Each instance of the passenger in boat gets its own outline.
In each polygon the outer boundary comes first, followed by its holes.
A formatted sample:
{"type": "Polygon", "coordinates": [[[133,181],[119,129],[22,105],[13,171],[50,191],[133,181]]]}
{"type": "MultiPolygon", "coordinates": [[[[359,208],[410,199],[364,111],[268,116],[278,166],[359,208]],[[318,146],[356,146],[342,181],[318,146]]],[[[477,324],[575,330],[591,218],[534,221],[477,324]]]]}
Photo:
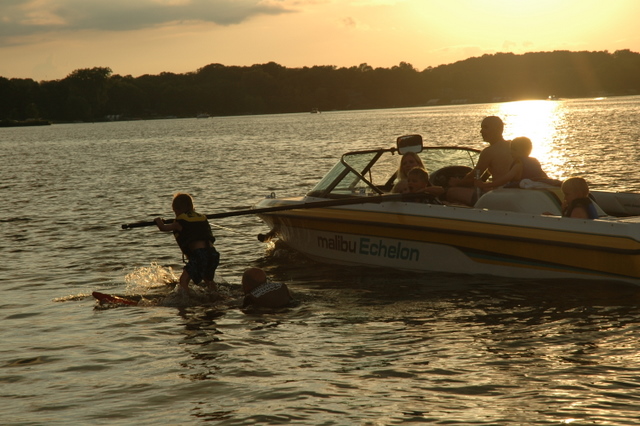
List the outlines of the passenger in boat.
{"type": "Polygon", "coordinates": [[[482,150],[475,168],[468,173],[463,179],[455,178],[450,179],[446,195],[448,201],[456,203],[462,203],[470,206],[474,205],[480,195],[474,185],[475,178],[481,176],[488,171],[493,180],[501,180],[509,171],[513,161],[510,149],[510,142],[505,140],[503,136],[504,125],[502,120],[496,116],[489,116],[484,118],[481,124],[481,134],[484,141],[489,143],[490,145],[482,150]]]}
{"type": "Polygon", "coordinates": [[[188,294],[188,286],[191,279],[197,286],[204,281],[204,285],[213,291],[217,290],[214,280],[214,275],[219,263],[220,256],[214,246],[215,238],[212,233],[207,217],[195,211],[192,197],[185,193],[178,193],[173,197],[172,208],[176,217],[174,221],[166,224],[160,216],[154,220],[159,230],[166,232],[172,232],[183,254],[183,262],[186,256],[187,261],[179,280],[179,290],[188,294]]]}
{"type": "Polygon", "coordinates": [[[408,152],[401,156],[401,157],[398,169],[396,173],[396,182],[391,192],[394,193],[400,193],[406,191],[407,179],[407,175],[410,170],[416,167],[426,169],[421,159],[417,153],[412,152],[408,152]]]}
{"type": "Polygon", "coordinates": [[[409,193],[425,193],[433,195],[435,197],[441,196],[445,191],[443,187],[439,186],[434,186],[430,184],[428,172],[423,168],[415,167],[407,173],[407,185],[409,193]]]}
{"type": "Polygon", "coordinates": [[[270,308],[280,308],[289,304],[292,299],[288,287],[283,283],[276,283],[268,281],[266,274],[262,269],[256,268],[250,268],[243,273],[242,280],[242,287],[245,294],[242,307],[252,306],[270,308]]]}
{"type": "Polygon", "coordinates": [[[564,181],[561,187],[564,197],[562,208],[562,217],[589,219],[597,219],[599,216],[595,207],[589,196],[589,187],[585,179],[578,177],[573,177],[564,181]]]}
{"type": "Polygon", "coordinates": [[[402,180],[395,184],[392,190],[393,193],[408,193],[410,192],[409,187],[408,180],[402,180]]]}
{"type": "Polygon", "coordinates": [[[539,162],[536,158],[530,156],[532,149],[532,143],[530,139],[526,137],[517,137],[512,140],[510,150],[513,161],[511,167],[508,172],[499,179],[494,179],[490,181],[484,182],[478,179],[474,181],[476,187],[484,189],[492,189],[503,186],[507,187],[518,188],[521,180],[525,179],[529,179],[533,181],[552,181],[543,170],[539,162]]]}

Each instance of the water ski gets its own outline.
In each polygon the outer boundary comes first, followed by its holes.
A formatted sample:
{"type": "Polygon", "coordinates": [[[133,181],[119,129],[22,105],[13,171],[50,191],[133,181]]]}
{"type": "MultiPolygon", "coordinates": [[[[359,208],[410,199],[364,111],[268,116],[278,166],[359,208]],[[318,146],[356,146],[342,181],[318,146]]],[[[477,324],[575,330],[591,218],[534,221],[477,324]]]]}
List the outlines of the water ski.
{"type": "Polygon", "coordinates": [[[104,307],[131,306],[156,306],[177,307],[218,304],[236,297],[230,289],[223,288],[221,292],[210,292],[204,289],[198,288],[190,288],[188,295],[181,292],[172,292],[165,294],[123,295],[107,294],[96,291],[92,292],[93,297],[98,301],[98,307],[104,307]]]}
{"type": "Polygon", "coordinates": [[[133,298],[124,297],[120,296],[107,294],[95,291],[91,293],[95,299],[101,304],[130,305],[137,305],[140,301],[133,298]]]}

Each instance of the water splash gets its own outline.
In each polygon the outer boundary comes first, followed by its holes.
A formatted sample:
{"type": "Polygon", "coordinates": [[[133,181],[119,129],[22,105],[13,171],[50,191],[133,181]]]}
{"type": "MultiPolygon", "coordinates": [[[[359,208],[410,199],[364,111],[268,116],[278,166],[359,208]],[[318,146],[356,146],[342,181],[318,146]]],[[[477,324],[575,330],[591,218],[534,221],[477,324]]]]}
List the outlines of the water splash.
{"type": "Polygon", "coordinates": [[[282,240],[276,239],[265,242],[265,256],[268,258],[279,258],[285,260],[289,260],[293,259],[297,256],[299,256],[298,252],[292,249],[285,243],[282,240]]]}
{"type": "Polygon", "coordinates": [[[178,282],[178,278],[171,267],[162,267],[156,263],[152,263],[147,267],[139,267],[125,276],[125,294],[142,294],[151,289],[170,286],[174,285],[178,282]]]}
{"type": "Polygon", "coordinates": [[[78,293],[80,294],[66,295],[68,296],[57,297],[52,299],[52,302],[59,302],[76,301],[83,300],[92,296],[91,295],[90,293],[78,293]]]}

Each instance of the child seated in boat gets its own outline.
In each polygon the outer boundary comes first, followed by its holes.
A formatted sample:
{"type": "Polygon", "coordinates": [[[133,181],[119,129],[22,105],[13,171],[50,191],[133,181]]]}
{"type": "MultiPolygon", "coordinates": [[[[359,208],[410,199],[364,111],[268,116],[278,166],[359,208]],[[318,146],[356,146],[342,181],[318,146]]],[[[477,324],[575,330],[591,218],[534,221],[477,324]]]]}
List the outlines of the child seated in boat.
{"type": "Polygon", "coordinates": [[[492,189],[500,187],[520,187],[520,181],[526,179],[543,182],[554,185],[553,180],[548,178],[547,174],[543,171],[539,161],[535,158],[530,156],[532,149],[532,143],[530,139],[526,137],[517,137],[511,141],[511,154],[514,160],[511,167],[507,173],[497,180],[485,182],[477,179],[474,183],[476,187],[484,189],[492,189]]]}
{"type": "Polygon", "coordinates": [[[396,173],[396,182],[394,186],[391,191],[393,193],[399,193],[406,192],[407,188],[407,176],[409,171],[414,168],[417,167],[424,169],[426,169],[421,159],[417,153],[412,152],[408,152],[402,155],[398,169],[396,173]]]}
{"type": "Polygon", "coordinates": [[[262,269],[256,268],[250,268],[243,273],[242,280],[242,287],[245,295],[242,307],[244,308],[251,305],[256,307],[273,308],[280,308],[289,304],[292,299],[288,287],[283,283],[276,283],[268,281],[265,273],[262,269]]]}
{"type": "Polygon", "coordinates": [[[185,193],[178,193],[173,197],[172,208],[176,217],[171,223],[165,223],[161,217],[154,219],[158,229],[164,232],[173,232],[175,239],[187,261],[179,280],[180,287],[178,289],[188,294],[188,286],[191,279],[198,286],[203,280],[206,287],[213,291],[217,290],[214,280],[214,275],[219,263],[220,256],[214,246],[215,238],[212,234],[210,226],[206,216],[195,212],[192,197],[185,193]]]}
{"type": "Polygon", "coordinates": [[[408,181],[406,180],[402,180],[395,184],[392,190],[392,193],[410,193],[409,188],[408,181]]]}
{"type": "Polygon", "coordinates": [[[415,167],[407,173],[407,184],[409,193],[427,193],[437,197],[445,193],[444,187],[438,186],[434,186],[430,184],[428,172],[423,168],[415,167]]]}
{"type": "Polygon", "coordinates": [[[561,189],[564,195],[562,207],[562,216],[566,217],[588,219],[597,219],[599,216],[595,207],[589,196],[589,187],[585,179],[578,177],[573,177],[566,180],[562,183],[561,189]]]}

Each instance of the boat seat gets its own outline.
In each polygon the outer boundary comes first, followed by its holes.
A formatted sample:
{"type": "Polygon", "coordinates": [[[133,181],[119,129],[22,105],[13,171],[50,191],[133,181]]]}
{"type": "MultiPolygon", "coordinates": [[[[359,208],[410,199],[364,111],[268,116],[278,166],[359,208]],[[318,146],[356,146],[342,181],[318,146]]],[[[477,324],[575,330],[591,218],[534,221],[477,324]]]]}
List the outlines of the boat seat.
{"type": "Polygon", "coordinates": [[[535,189],[505,188],[500,188],[488,192],[481,197],[476,203],[474,207],[479,209],[510,211],[522,213],[539,214],[550,213],[554,215],[561,215],[561,202],[555,192],[555,188],[535,189]]]}
{"type": "Polygon", "coordinates": [[[606,214],[619,217],[632,216],[640,216],[640,194],[634,193],[595,191],[591,191],[590,196],[603,210],[606,214]]]}

